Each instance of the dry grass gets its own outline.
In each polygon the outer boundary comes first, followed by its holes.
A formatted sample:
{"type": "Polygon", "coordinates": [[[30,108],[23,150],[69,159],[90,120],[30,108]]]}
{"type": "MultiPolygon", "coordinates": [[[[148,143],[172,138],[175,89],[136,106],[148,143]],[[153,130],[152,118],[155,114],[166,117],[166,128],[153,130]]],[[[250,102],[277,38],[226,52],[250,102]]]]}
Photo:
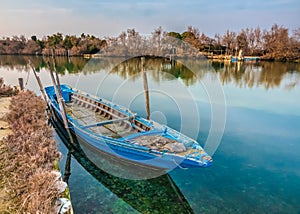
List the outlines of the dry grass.
{"type": "Polygon", "coordinates": [[[21,91],[18,95],[14,96],[9,107],[9,112],[7,115],[7,120],[13,133],[6,138],[6,143],[1,143],[0,154],[0,166],[1,170],[0,179],[0,188],[5,186],[6,200],[12,202],[8,206],[0,207],[0,212],[5,211],[9,213],[51,213],[54,204],[59,196],[59,192],[55,185],[55,175],[51,172],[54,168],[54,163],[59,157],[59,153],[57,149],[56,143],[53,138],[53,132],[47,124],[47,120],[45,111],[46,105],[43,100],[32,92],[28,91],[21,91]]]}
{"type": "Polygon", "coordinates": [[[12,96],[17,94],[18,93],[18,89],[15,87],[13,88],[4,84],[3,78],[0,78],[0,97],[5,96],[12,96]]]}

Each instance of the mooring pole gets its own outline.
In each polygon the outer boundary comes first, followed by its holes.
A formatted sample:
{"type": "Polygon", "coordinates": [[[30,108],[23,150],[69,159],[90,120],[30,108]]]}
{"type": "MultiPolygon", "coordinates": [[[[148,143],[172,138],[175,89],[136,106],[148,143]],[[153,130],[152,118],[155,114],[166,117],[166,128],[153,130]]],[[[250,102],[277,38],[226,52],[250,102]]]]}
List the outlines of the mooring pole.
{"type": "Polygon", "coordinates": [[[23,78],[18,78],[18,79],[20,90],[24,90],[23,78]]]}
{"type": "Polygon", "coordinates": [[[63,103],[63,99],[59,90],[58,91],[58,86],[54,76],[53,71],[50,66],[50,65],[49,61],[48,64],[50,68],[50,75],[54,88],[55,93],[57,98],[57,101],[59,105],[60,111],[63,121],[65,128],[68,128],[69,126],[68,124],[66,115],[63,103]]]}
{"type": "Polygon", "coordinates": [[[68,151],[66,160],[65,169],[63,181],[67,183],[68,185],[69,178],[71,174],[71,153],[69,149],[68,151]]]}
{"type": "Polygon", "coordinates": [[[67,117],[65,108],[64,101],[62,95],[61,88],[60,88],[58,75],[55,66],[55,61],[54,56],[52,56],[53,60],[53,68],[52,70],[51,66],[49,61],[48,64],[50,72],[51,79],[54,87],[55,92],[59,106],[61,115],[63,120],[64,126],[68,134],[69,138],[70,141],[72,145],[75,145],[70,131],[67,117]],[[57,73],[56,74],[57,79],[55,81],[54,73],[53,75],[53,70],[57,73]]]}
{"type": "Polygon", "coordinates": [[[148,85],[147,76],[145,70],[145,57],[141,57],[142,72],[143,78],[143,82],[145,95],[146,101],[146,106],[147,118],[149,121],[150,117],[150,111],[149,96],[149,92],[148,85]]]}
{"type": "Polygon", "coordinates": [[[48,103],[48,100],[46,94],[44,90],[44,88],[38,75],[37,74],[35,69],[32,63],[31,62],[30,60],[29,63],[29,64],[32,69],[33,72],[38,84],[43,97],[46,102],[48,103]]]}

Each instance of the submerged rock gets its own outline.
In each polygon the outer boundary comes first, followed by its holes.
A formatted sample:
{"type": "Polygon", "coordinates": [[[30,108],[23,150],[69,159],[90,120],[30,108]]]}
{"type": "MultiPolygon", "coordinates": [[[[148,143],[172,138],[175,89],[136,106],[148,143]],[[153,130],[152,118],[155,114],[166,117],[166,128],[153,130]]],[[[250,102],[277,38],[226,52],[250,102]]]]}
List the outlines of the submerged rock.
{"type": "Polygon", "coordinates": [[[69,213],[73,213],[71,201],[69,199],[65,198],[59,198],[58,201],[58,206],[57,206],[55,211],[53,212],[55,213],[62,214],[69,213]]]}

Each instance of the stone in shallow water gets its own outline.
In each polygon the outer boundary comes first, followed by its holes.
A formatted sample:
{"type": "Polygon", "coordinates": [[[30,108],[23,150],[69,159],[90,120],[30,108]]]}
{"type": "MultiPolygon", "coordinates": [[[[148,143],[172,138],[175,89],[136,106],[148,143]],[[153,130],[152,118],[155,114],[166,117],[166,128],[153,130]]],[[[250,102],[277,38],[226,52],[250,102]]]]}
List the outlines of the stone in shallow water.
{"type": "Polygon", "coordinates": [[[55,213],[62,214],[68,213],[72,213],[72,205],[70,200],[66,198],[59,198],[58,201],[58,207],[57,205],[55,213]]]}

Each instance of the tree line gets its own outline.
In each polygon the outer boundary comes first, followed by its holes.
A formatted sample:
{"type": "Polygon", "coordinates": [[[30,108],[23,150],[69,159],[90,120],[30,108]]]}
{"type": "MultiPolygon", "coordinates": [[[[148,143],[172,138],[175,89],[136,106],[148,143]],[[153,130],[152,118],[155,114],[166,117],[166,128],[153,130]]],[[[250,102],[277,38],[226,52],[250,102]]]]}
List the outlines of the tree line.
{"type": "Polygon", "coordinates": [[[82,33],[79,37],[72,35],[64,35],[61,33],[57,33],[55,34],[46,36],[39,40],[34,34],[30,39],[26,39],[24,35],[8,37],[0,39],[0,54],[27,55],[46,55],[69,56],[81,56],[84,54],[93,54],[98,52],[102,49],[106,47],[106,40],[102,40],[92,35],[82,33]]]}
{"type": "Polygon", "coordinates": [[[239,50],[243,50],[244,55],[253,56],[259,56],[263,59],[271,60],[290,61],[300,59],[300,28],[294,30],[290,34],[288,28],[275,24],[269,29],[261,29],[260,27],[243,29],[238,32],[228,30],[222,35],[217,33],[212,37],[207,36],[204,32],[200,32],[198,28],[190,26],[182,33],[176,32],[167,32],[161,27],[154,29],[150,36],[143,36],[133,28],[122,32],[117,37],[106,37],[102,39],[96,37],[92,35],[85,35],[83,32],[80,36],[72,35],[65,35],[58,33],[38,39],[34,34],[30,39],[26,39],[25,36],[14,36],[0,39],[0,54],[56,55],[81,56],[85,54],[92,54],[99,53],[104,55],[127,56],[137,55],[141,53],[153,55],[175,54],[180,55],[210,54],[219,55],[236,55],[239,50]],[[170,37],[174,39],[171,43],[170,37]]]}

